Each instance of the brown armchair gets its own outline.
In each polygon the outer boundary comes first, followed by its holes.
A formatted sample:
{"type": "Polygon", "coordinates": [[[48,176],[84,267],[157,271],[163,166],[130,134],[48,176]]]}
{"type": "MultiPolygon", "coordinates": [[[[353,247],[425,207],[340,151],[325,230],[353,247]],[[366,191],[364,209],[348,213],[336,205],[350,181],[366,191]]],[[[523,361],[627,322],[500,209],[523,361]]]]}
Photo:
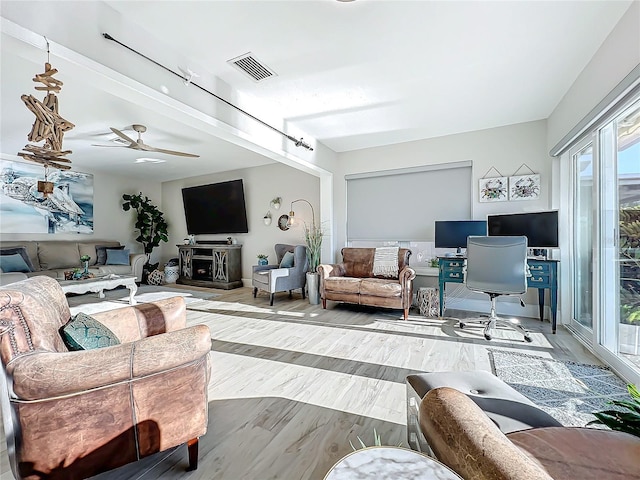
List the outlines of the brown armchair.
{"type": "Polygon", "coordinates": [[[68,303],[57,281],[41,275],[0,288],[0,400],[11,468],[17,479],[55,478],[74,479],[86,478],[184,443],[188,444],[190,470],[197,467],[198,438],[206,433],[208,412],[207,389],[210,372],[211,332],[204,324],[186,328],[186,307],[182,297],[92,314],[95,319],[109,328],[122,344],[92,350],[68,351],[58,331],[70,317],[68,303]]]}
{"type": "Polygon", "coordinates": [[[343,262],[339,264],[326,264],[317,266],[320,277],[320,295],[324,309],[328,300],[381,307],[402,309],[404,319],[408,319],[408,314],[412,301],[412,281],[415,277],[415,271],[409,267],[409,258],[411,254],[411,250],[403,248],[398,249],[398,276],[392,278],[375,276],[373,272],[375,248],[345,248],[341,250],[343,262]]]}

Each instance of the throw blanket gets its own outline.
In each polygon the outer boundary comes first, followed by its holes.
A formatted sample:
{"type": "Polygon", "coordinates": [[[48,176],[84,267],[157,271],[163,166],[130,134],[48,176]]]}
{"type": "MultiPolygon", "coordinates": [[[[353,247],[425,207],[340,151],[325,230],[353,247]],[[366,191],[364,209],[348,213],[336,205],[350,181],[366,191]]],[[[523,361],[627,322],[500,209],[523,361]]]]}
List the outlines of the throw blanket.
{"type": "Polygon", "coordinates": [[[377,247],[375,251],[373,269],[373,273],[375,276],[394,277],[398,277],[398,255],[399,247],[377,247]]]}

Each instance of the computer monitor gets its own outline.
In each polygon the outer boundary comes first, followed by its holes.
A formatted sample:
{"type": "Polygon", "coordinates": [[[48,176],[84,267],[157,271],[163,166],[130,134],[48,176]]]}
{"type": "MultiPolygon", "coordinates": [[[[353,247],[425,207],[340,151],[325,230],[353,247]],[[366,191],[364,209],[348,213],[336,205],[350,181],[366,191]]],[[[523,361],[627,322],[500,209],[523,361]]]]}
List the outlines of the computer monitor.
{"type": "Polygon", "coordinates": [[[516,236],[523,235],[527,237],[529,248],[539,249],[556,248],[559,246],[558,230],[558,211],[545,211],[541,212],[494,215],[488,215],[487,220],[489,236],[516,236]]]}
{"type": "Polygon", "coordinates": [[[435,248],[457,248],[457,253],[461,253],[462,248],[466,248],[468,236],[476,235],[483,236],[487,235],[487,221],[470,220],[468,221],[435,221],[435,248]]]}

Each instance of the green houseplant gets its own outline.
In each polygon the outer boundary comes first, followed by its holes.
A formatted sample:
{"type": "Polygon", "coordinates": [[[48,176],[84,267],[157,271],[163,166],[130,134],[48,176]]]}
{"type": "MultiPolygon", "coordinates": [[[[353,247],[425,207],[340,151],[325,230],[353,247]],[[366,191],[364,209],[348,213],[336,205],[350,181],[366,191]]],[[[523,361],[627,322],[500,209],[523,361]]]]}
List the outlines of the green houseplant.
{"type": "Polygon", "coordinates": [[[611,409],[593,413],[597,419],[588,423],[588,425],[595,424],[603,424],[614,430],[625,432],[640,437],[640,392],[634,384],[627,385],[631,400],[614,400],[607,402],[620,408],[618,409],[611,409]]]}
{"type": "Polygon", "coordinates": [[[140,193],[136,195],[123,194],[123,202],[122,207],[124,211],[135,210],[137,214],[136,221],[134,227],[139,233],[135,240],[143,245],[143,250],[147,257],[144,269],[147,275],[158,267],[158,263],[154,264],[150,263],[151,254],[154,248],[159,246],[161,242],[168,242],[168,225],[165,220],[162,212],[153,204],[149,198],[140,193]]]}

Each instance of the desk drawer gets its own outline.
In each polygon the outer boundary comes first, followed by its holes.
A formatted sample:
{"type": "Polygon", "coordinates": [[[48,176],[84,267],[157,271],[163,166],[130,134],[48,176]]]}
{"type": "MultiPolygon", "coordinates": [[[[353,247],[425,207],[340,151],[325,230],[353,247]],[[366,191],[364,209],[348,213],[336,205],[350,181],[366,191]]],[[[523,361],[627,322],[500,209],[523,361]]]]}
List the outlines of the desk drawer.
{"type": "Polygon", "coordinates": [[[464,279],[464,274],[462,268],[458,269],[444,269],[442,273],[443,278],[447,281],[452,282],[462,282],[464,279]]]}
{"type": "Polygon", "coordinates": [[[532,275],[550,275],[551,271],[551,265],[548,263],[529,260],[528,262],[529,270],[532,275]]]}
{"type": "Polygon", "coordinates": [[[551,284],[550,275],[539,274],[532,272],[531,276],[527,278],[527,283],[529,287],[542,288],[551,288],[551,284]]]}

